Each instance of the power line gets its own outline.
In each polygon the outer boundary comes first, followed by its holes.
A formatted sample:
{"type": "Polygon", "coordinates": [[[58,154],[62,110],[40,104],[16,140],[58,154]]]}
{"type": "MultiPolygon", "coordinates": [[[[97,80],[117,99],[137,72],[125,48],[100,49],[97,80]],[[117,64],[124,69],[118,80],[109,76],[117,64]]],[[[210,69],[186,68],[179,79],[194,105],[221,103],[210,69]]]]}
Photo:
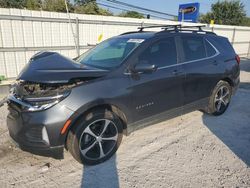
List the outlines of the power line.
{"type": "MultiPolygon", "coordinates": [[[[125,11],[131,11],[131,10],[123,8],[119,8],[114,6],[109,5],[97,2],[98,5],[105,6],[106,7],[115,9],[125,11]]],[[[150,15],[152,17],[161,19],[165,19],[165,20],[167,19],[159,16],[157,16],[150,14],[139,12],[137,12],[144,15],[145,16],[150,15]]]]}
{"type": "Polygon", "coordinates": [[[171,14],[158,11],[154,10],[141,7],[126,3],[115,0],[105,0],[116,4],[117,4],[125,6],[134,8],[136,9],[143,10],[145,11],[154,13],[167,16],[172,17],[176,17],[176,15],[171,14]]]}

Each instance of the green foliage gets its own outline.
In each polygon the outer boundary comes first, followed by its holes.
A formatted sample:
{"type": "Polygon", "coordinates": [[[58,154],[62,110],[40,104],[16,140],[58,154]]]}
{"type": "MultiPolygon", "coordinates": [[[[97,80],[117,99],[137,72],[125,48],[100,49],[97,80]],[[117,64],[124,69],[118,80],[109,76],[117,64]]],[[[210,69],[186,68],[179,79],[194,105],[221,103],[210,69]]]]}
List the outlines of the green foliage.
{"type": "Polygon", "coordinates": [[[5,76],[1,75],[0,76],[0,82],[4,80],[6,80],[5,76]]]}
{"type": "Polygon", "coordinates": [[[63,0],[44,0],[43,2],[42,9],[46,11],[64,12],[66,12],[66,10],[65,1],[63,0]]]}
{"type": "Polygon", "coordinates": [[[216,25],[217,24],[234,25],[240,25],[242,24],[244,19],[245,19],[246,14],[244,8],[244,4],[238,0],[235,0],[231,1],[218,1],[217,3],[213,4],[211,10],[213,11],[206,13],[208,14],[202,15],[200,17],[200,22],[205,23],[210,23],[210,20],[214,20],[216,25]]]}
{"type": "Polygon", "coordinates": [[[124,17],[139,18],[139,19],[144,18],[145,18],[144,15],[135,11],[126,11],[128,12],[124,12],[120,14],[119,15],[119,16],[124,17]]]}
{"type": "Polygon", "coordinates": [[[42,7],[42,0],[26,0],[25,5],[25,7],[29,10],[40,10],[42,7]]]}
{"type": "Polygon", "coordinates": [[[250,26],[250,18],[249,17],[245,17],[242,23],[242,26],[250,26]]]}
{"type": "Polygon", "coordinates": [[[0,7],[3,8],[21,8],[21,9],[25,7],[25,0],[0,0],[0,7]]]}
{"type": "Polygon", "coordinates": [[[101,15],[112,16],[113,14],[109,11],[105,9],[100,8],[96,3],[95,1],[91,1],[93,2],[89,2],[81,5],[76,5],[75,8],[75,13],[90,14],[97,15],[101,15]]]}
{"type": "Polygon", "coordinates": [[[95,2],[96,4],[96,0],[74,0],[75,4],[76,5],[80,6],[88,3],[92,3],[95,2]]]}

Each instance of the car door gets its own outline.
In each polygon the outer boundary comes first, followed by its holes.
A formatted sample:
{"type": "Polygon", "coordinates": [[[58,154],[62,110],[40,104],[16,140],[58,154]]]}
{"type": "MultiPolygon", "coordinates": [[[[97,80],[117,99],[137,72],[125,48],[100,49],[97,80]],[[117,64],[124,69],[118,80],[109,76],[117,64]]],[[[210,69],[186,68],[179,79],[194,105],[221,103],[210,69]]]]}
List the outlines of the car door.
{"type": "Polygon", "coordinates": [[[177,50],[176,46],[175,37],[164,37],[166,38],[161,38],[154,41],[146,48],[140,53],[139,52],[136,64],[144,63],[146,62],[152,65],[156,65],[158,67],[156,71],[149,73],[139,73],[130,75],[131,79],[131,99],[133,100],[134,118],[135,121],[155,115],[165,111],[175,110],[183,105],[183,98],[182,85],[184,78],[184,74],[182,70],[182,66],[178,64],[177,57],[177,50]]]}
{"type": "Polygon", "coordinates": [[[207,39],[200,35],[188,34],[181,36],[181,42],[183,50],[183,56],[182,60],[183,68],[186,74],[186,78],[183,86],[184,96],[184,103],[185,105],[193,103],[205,102],[210,95],[211,91],[218,81],[218,66],[219,62],[216,59],[216,57],[219,53],[215,47],[207,39]]]}

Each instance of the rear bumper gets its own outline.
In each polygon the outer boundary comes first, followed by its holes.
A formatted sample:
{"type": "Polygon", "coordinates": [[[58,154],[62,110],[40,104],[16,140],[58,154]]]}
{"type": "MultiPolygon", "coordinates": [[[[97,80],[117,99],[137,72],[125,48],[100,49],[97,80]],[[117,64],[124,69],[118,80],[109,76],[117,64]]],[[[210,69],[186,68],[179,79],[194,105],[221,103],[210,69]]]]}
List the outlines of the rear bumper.
{"type": "Polygon", "coordinates": [[[66,122],[71,116],[74,112],[59,104],[58,104],[47,110],[42,111],[38,112],[23,112],[20,107],[16,103],[12,101],[8,101],[8,105],[9,113],[7,117],[7,124],[10,136],[17,144],[22,150],[30,152],[37,155],[48,156],[59,159],[63,158],[63,154],[65,139],[66,136],[60,134],[61,130],[66,122]]]}

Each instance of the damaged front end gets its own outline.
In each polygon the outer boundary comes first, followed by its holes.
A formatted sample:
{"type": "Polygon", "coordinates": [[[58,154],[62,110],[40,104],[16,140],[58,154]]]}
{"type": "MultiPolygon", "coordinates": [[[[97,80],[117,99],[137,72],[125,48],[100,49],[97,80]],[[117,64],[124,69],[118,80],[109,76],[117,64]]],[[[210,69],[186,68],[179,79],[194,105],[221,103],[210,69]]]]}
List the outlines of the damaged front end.
{"type": "Polygon", "coordinates": [[[70,93],[72,88],[84,83],[84,81],[80,81],[72,83],[60,84],[36,83],[24,81],[18,81],[12,86],[8,100],[9,100],[13,101],[20,105],[22,109],[22,111],[32,111],[30,112],[45,110],[53,106],[61,101],[67,97],[70,93]]]}
{"type": "Polygon", "coordinates": [[[65,101],[66,97],[69,102],[73,92],[76,87],[83,87],[96,79],[106,75],[108,71],[76,63],[76,62],[57,53],[51,52],[45,52],[34,55],[18,76],[16,81],[12,86],[7,100],[9,113],[7,119],[7,124],[10,136],[18,144],[21,149],[38,155],[51,156],[55,158],[62,158],[66,134],[64,135],[60,134],[65,122],[75,114],[75,111],[69,108],[65,101]]]}
{"type": "Polygon", "coordinates": [[[55,52],[40,52],[32,57],[29,62],[20,73],[17,78],[17,82],[12,86],[8,100],[9,102],[13,102],[17,103],[20,107],[22,111],[32,111],[30,112],[45,110],[53,106],[61,101],[67,97],[70,93],[72,88],[80,85],[94,79],[98,78],[107,74],[107,70],[100,69],[83,65],[76,62],[55,52]]]}

